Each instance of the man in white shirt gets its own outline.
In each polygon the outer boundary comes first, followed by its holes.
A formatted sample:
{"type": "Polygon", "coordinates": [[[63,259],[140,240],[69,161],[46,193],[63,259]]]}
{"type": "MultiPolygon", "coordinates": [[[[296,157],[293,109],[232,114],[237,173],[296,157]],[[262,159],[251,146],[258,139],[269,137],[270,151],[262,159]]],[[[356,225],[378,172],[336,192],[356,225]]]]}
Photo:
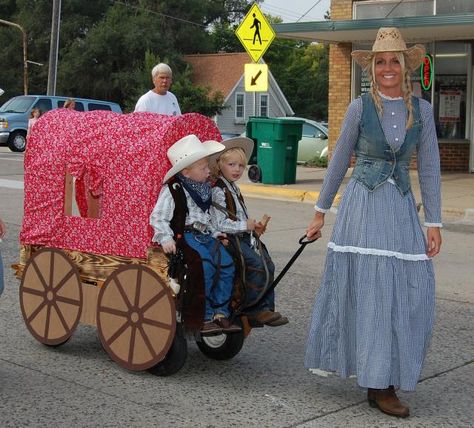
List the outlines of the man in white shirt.
{"type": "Polygon", "coordinates": [[[176,116],[181,114],[180,108],[176,96],[169,91],[172,81],[172,70],[167,64],[161,63],[153,68],[151,73],[154,86],[154,88],[140,97],[135,107],[135,112],[151,112],[160,114],[176,116]]]}

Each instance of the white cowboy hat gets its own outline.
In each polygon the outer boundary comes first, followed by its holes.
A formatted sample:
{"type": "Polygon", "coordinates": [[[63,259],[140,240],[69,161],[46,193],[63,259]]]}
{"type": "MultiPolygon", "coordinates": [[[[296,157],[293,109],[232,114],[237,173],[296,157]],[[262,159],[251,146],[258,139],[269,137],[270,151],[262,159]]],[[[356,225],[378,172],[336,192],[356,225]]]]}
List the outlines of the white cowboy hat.
{"type": "MultiPolygon", "coordinates": [[[[222,141],[221,144],[225,146],[224,152],[232,148],[240,148],[244,151],[247,161],[249,160],[252,154],[254,146],[254,142],[252,139],[245,137],[236,137],[228,139],[222,141]]],[[[210,157],[209,162],[211,168],[214,167],[222,153],[219,153],[210,157]]]]}
{"type": "Polygon", "coordinates": [[[354,50],[351,54],[354,59],[362,68],[366,70],[370,68],[371,62],[375,54],[379,52],[402,52],[405,57],[405,66],[412,71],[416,70],[421,64],[426,51],[423,45],[418,44],[408,48],[398,28],[394,27],[383,27],[378,30],[376,38],[371,50],[354,50]]]}
{"type": "Polygon", "coordinates": [[[201,142],[197,136],[193,134],[184,137],[179,140],[170,147],[167,152],[168,158],[172,165],[170,169],[163,178],[163,183],[167,182],[172,177],[183,169],[204,158],[224,150],[226,146],[216,141],[212,140],[201,142]]]}

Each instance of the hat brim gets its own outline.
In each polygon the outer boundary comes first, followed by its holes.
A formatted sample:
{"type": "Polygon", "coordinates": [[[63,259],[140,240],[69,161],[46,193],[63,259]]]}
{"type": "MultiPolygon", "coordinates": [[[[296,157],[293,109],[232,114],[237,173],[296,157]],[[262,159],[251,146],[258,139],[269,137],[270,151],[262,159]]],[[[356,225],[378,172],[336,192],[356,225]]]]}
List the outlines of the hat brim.
{"type": "MultiPolygon", "coordinates": [[[[236,137],[228,139],[222,141],[221,144],[225,146],[225,151],[234,148],[240,148],[244,151],[247,161],[249,161],[253,151],[254,145],[254,141],[247,137],[236,137]]],[[[219,158],[219,156],[223,153],[219,153],[210,157],[209,161],[211,168],[215,167],[219,158]]]]}
{"type": "Polygon", "coordinates": [[[171,178],[175,175],[191,165],[196,162],[207,157],[214,155],[222,151],[226,148],[223,144],[219,143],[220,142],[210,140],[202,143],[202,150],[198,152],[190,154],[178,162],[168,170],[163,179],[163,183],[165,183],[171,178]]]}
{"type": "MultiPolygon", "coordinates": [[[[422,64],[423,58],[426,53],[425,46],[417,44],[403,51],[392,51],[395,52],[402,52],[405,57],[405,65],[410,71],[414,71],[422,64]]],[[[354,59],[362,68],[362,69],[370,71],[370,68],[372,60],[377,51],[361,50],[356,50],[351,53],[351,55],[354,59]]],[[[390,51],[383,51],[386,52],[392,52],[390,51]]]]}

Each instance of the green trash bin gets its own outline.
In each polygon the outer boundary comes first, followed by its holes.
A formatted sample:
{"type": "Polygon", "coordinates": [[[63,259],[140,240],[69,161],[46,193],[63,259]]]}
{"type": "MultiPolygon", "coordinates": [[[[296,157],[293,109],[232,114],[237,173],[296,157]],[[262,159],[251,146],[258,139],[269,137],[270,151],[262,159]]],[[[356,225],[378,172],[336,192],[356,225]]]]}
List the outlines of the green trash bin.
{"type": "Polygon", "coordinates": [[[282,118],[250,117],[247,126],[247,135],[255,141],[256,151],[256,160],[261,172],[261,181],[265,184],[294,184],[296,180],[296,171],[298,147],[298,143],[302,136],[302,127],[304,122],[299,120],[289,120],[282,118]]]}

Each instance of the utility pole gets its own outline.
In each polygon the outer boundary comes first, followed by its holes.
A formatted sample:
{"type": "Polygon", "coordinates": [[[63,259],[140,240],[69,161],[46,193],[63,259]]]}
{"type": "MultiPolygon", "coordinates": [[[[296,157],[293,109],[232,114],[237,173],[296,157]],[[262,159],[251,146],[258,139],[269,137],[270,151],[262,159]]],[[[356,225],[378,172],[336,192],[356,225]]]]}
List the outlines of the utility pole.
{"type": "Polygon", "coordinates": [[[52,22],[51,29],[50,51],[49,58],[48,82],[47,85],[47,95],[55,95],[56,91],[57,61],[58,63],[59,36],[60,20],[61,0],[53,0],[52,22]]]}
{"type": "Polygon", "coordinates": [[[24,95],[28,95],[28,72],[27,49],[27,37],[26,32],[23,27],[18,24],[0,19],[0,23],[17,28],[22,32],[23,54],[23,76],[24,95]]]}

